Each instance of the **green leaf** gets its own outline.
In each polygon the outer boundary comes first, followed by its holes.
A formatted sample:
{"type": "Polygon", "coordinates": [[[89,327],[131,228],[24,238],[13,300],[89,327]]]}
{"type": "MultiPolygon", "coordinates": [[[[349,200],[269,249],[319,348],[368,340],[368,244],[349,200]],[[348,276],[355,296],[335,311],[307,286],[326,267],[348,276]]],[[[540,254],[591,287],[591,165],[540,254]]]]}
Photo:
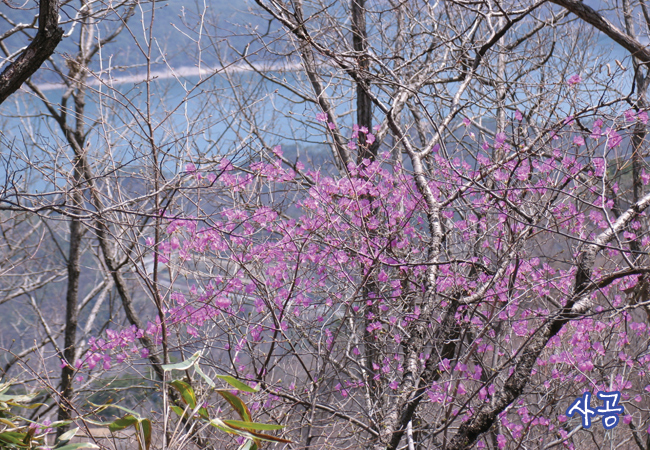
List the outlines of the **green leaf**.
{"type": "MultiPolygon", "coordinates": [[[[10,444],[16,445],[20,447],[27,447],[27,445],[23,443],[25,437],[25,433],[11,432],[7,431],[7,432],[0,433],[0,441],[10,444]]],[[[3,448],[1,444],[0,448],[3,448]]]]}
{"type": "Polygon", "coordinates": [[[247,431],[237,428],[232,427],[227,424],[225,420],[215,419],[211,419],[210,424],[214,427],[231,434],[234,434],[249,438],[250,439],[267,441],[272,442],[291,443],[292,441],[257,432],[247,431]]]}
{"type": "Polygon", "coordinates": [[[23,402],[21,402],[7,401],[6,404],[9,405],[22,408],[29,409],[33,409],[44,405],[45,404],[39,403],[33,403],[27,404],[23,402]]]}
{"type": "Polygon", "coordinates": [[[53,448],[58,448],[63,446],[69,442],[77,433],[78,430],[79,432],[79,427],[67,431],[60,436],[57,440],[57,445],[53,448]]]}
{"type": "Polygon", "coordinates": [[[31,441],[33,440],[36,429],[34,428],[28,428],[28,430],[24,435],[23,443],[26,444],[31,447],[31,441]]]}
{"type": "Polygon", "coordinates": [[[109,407],[119,409],[128,413],[139,419],[142,417],[136,412],[132,410],[116,404],[110,404],[98,405],[91,402],[87,402],[98,409],[99,407],[99,410],[93,412],[99,412],[104,410],[109,407]]]}
{"type": "Polygon", "coordinates": [[[72,444],[68,444],[62,447],[55,447],[55,450],[68,450],[87,449],[97,449],[101,448],[94,444],[90,443],[74,443],[72,444]]]}
{"type": "Polygon", "coordinates": [[[75,436],[79,429],[78,427],[64,433],[58,438],[57,442],[62,443],[60,444],[65,444],[69,441],[75,436]]]}
{"type": "Polygon", "coordinates": [[[242,428],[248,430],[279,430],[285,427],[281,425],[267,424],[252,422],[248,422],[236,420],[225,420],[224,418],[223,422],[228,425],[232,427],[242,428]]]}
{"type": "Polygon", "coordinates": [[[260,389],[253,388],[231,376],[227,375],[217,375],[217,378],[222,379],[235,388],[241,391],[252,393],[256,393],[260,389]]]}
{"type": "Polygon", "coordinates": [[[247,422],[251,422],[251,417],[250,412],[244,402],[235,395],[226,390],[216,390],[235,410],[243,420],[247,422]]]}
{"type": "Polygon", "coordinates": [[[199,364],[197,363],[194,367],[195,371],[206,381],[211,388],[216,388],[216,385],[212,379],[201,370],[199,364]]]}
{"type": "Polygon", "coordinates": [[[127,415],[122,418],[116,420],[109,424],[109,430],[112,432],[122,430],[128,427],[137,423],[139,419],[131,415],[127,415]]]}
{"type": "Polygon", "coordinates": [[[3,424],[10,426],[8,427],[14,428],[18,427],[18,425],[14,423],[7,419],[0,417],[0,423],[5,423],[3,424]]]}
{"type": "Polygon", "coordinates": [[[142,433],[144,440],[144,444],[145,450],[149,450],[151,443],[151,423],[149,419],[141,419],[136,425],[136,430],[142,433]]]}
{"type": "Polygon", "coordinates": [[[273,442],[288,443],[292,443],[292,441],[290,440],[285,439],[262,433],[256,432],[250,432],[250,434],[255,437],[254,438],[266,441],[273,442]]]}
{"type": "Polygon", "coordinates": [[[14,395],[8,394],[0,394],[0,402],[7,402],[5,403],[13,402],[17,406],[21,406],[17,403],[28,403],[39,394],[37,392],[32,394],[18,395],[19,394],[14,395]]]}
{"type": "Polygon", "coordinates": [[[60,421],[56,421],[47,426],[49,428],[57,428],[62,426],[66,426],[74,422],[71,420],[62,420],[60,421]]]}
{"type": "Polygon", "coordinates": [[[178,406],[174,405],[172,405],[171,408],[178,416],[182,417],[186,416],[185,411],[184,409],[178,406]]]}
{"type": "Polygon", "coordinates": [[[209,417],[209,415],[207,409],[203,407],[201,407],[198,411],[199,416],[207,420],[209,417]]]}
{"type": "Polygon", "coordinates": [[[196,399],[193,388],[187,383],[181,380],[173,380],[170,384],[180,392],[183,399],[192,409],[196,408],[196,399]]]}
{"type": "Polygon", "coordinates": [[[193,366],[198,360],[201,355],[201,351],[197,351],[199,352],[194,353],[190,358],[184,361],[178,363],[163,365],[162,367],[164,371],[179,370],[186,370],[193,366]]]}

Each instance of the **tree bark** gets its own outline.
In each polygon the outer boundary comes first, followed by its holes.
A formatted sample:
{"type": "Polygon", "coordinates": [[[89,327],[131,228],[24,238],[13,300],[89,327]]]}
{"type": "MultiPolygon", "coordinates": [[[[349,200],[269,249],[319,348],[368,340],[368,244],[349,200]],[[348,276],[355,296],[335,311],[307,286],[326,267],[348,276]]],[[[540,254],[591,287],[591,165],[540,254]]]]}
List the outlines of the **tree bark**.
{"type": "Polygon", "coordinates": [[[19,89],[22,84],[37,71],[44,62],[53,54],[55,49],[63,37],[63,29],[58,26],[59,5],[57,0],[40,0],[39,15],[39,29],[33,40],[29,45],[14,62],[10,64],[0,75],[0,105],[12,94],[19,89]]]}
{"type": "MultiPolygon", "coordinates": [[[[356,84],[357,124],[361,127],[366,127],[370,133],[372,130],[372,100],[367,91],[368,77],[368,72],[369,60],[367,52],[368,48],[366,24],[365,11],[365,0],[351,0],[351,11],[352,15],[351,19],[353,36],[353,47],[357,57],[357,68],[359,75],[359,80],[356,84]]],[[[376,157],[376,147],[373,145],[368,146],[366,142],[366,135],[363,133],[359,133],[358,141],[360,145],[359,154],[358,158],[359,162],[364,158],[368,158],[372,160],[376,157]]]]}
{"type": "Polygon", "coordinates": [[[591,25],[605,34],[631,53],[634,57],[646,64],[650,63],[650,50],[637,40],[618,28],[606,19],[595,10],[579,0],[550,0],[551,2],[563,7],[584,21],[591,25]]]}
{"type": "MultiPolygon", "coordinates": [[[[62,369],[61,378],[61,401],[59,405],[58,420],[70,420],[70,411],[68,406],[71,402],[73,394],[74,361],[76,350],[76,335],[78,323],[78,300],[79,290],[81,246],[82,228],[80,219],[73,218],[70,224],[70,245],[67,266],[68,278],[66,298],[66,318],[64,334],[64,349],[63,354],[66,364],[62,369]]],[[[77,163],[74,170],[75,176],[75,183],[77,186],[82,176],[77,163]]],[[[77,190],[74,195],[77,205],[81,204],[81,195],[77,190]]],[[[67,427],[63,426],[57,429],[57,437],[66,431],[67,427]]]]}

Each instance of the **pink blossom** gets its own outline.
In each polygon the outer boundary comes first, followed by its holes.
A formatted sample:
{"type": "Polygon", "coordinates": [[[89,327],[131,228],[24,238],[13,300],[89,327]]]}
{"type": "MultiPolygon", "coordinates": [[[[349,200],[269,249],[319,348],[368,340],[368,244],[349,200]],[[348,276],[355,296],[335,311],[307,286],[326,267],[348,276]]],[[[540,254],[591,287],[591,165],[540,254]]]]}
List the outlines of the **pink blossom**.
{"type": "Polygon", "coordinates": [[[185,167],[185,171],[189,173],[193,173],[197,170],[195,165],[192,163],[187,163],[185,167]]]}
{"type": "Polygon", "coordinates": [[[500,132],[496,134],[495,139],[495,148],[501,148],[507,137],[506,137],[505,133],[501,132],[500,132]]]}
{"type": "Polygon", "coordinates": [[[643,184],[648,184],[650,181],[650,174],[646,173],[645,169],[642,169],[641,178],[643,184]]]}
{"type": "Polygon", "coordinates": [[[520,110],[516,110],[515,113],[515,119],[519,121],[523,120],[523,115],[520,110]]]}
{"type": "Polygon", "coordinates": [[[604,158],[594,158],[592,162],[592,163],[594,167],[594,175],[598,177],[602,177],[604,175],[605,171],[605,166],[606,166],[604,158]]]}
{"type": "Polygon", "coordinates": [[[595,140],[599,139],[602,135],[602,131],[600,127],[595,125],[590,136],[591,139],[595,139],[595,140]]]}
{"type": "Polygon", "coordinates": [[[223,171],[230,171],[234,169],[233,165],[231,163],[227,158],[223,158],[222,160],[221,158],[219,165],[219,169],[223,171]]]}
{"type": "Polygon", "coordinates": [[[633,109],[629,109],[624,112],[624,115],[626,122],[634,122],[636,119],[636,113],[633,109]]]}
{"type": "Polygon", "coordinates": [[[619,146],[622,141],[622,137],[618,134],[616,130],[612,128],[606,128],[605,133],[608,137],[608,144],[607,144],[610,149],[619,146]]]}
{"type": "Polygon", "coordinates": [[[321,122],[327,122],[328,118],[327,114],[325,112],[321,112],[316,115],[316,119],[321,122]]]}
{"type": "Polygon", "coordinates": [[[356,150],[357,148],[357,143],[355,141],[351,140],[352,141],[349,141],[347,145],[350,150],[356,150]]]}
{"type": "Polygon", "coordinates": [[[576,74],[572,76],[567,80],[567,84],[570,86],[573,86],[581,82],[582,80],[581,76],[578,74],[576,74]]]}
{"type": "Polygon", "coordinates": [[[370,145],[372,145],[375,141],[375,137],[374,135],[370,133],[371,134],[367,134],[366,138],[366,142],[370,145]]]}

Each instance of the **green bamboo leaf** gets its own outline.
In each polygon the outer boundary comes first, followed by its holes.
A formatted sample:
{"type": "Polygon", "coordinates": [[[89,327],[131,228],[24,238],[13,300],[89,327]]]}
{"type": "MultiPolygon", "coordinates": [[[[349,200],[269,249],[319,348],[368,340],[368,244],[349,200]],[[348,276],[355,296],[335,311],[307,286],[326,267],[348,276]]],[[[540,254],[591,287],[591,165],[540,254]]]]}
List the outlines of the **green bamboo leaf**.
{"type": "Polygon", "coordinates": [[[194,367],[195,371],[206,381],[211,388],[216,388],[216,385],[212,379],[201,370],[199,365],[197,362],[194,367]]]}
{"type": "Polygon", "coordinates": [[[149,419],[141,419],[136,425],[137,430],[142,433],[144,440],[145,446],[145,450],[149,450],[151,443],[151,423],[149,419]]]}
{"type": "Polygon", "coordinates": [[[205,407],[201,407],[198,411],[199,416],[206,420],[210,417],[209,416],[207,409],[205,407]]]}
{"type": "Polygon", "coordinates": [[[208,423],[214,427],[219,429],[227,433],[239,435],[241,435],[241,432],[239,430],[232,428],[227,425],[220,419],[216,418],[217,419],[213,419],[208,423]]]}
{"type": "Polygon", "coordinates": [[[256,439],[272,442],[287,443],[292,443],[292,441],[290,440],[285,439],[262,433],[256,432],[248,432],[256,439]]]}
{"type": "MultiPolygon", "coordinates": [[[[28,445],[23,443],[26,433],[12,432],[7,431],[7,432],[0,433],[0,441],[10,444],[18,445],[16,446],[20,447],[28,447],[28,445]]],[[[0,448],[4,448],[1,444],[0,448]]]]}
{"type": "Polygon", "coordinates": [[[251,422],[251,417],[250,412],[244,402],[235,395],[226,390],[217,390],[217,394],[218,393],[232,406],[239,415],[243,421],[251,422]]]}
{"type": "Polygon", "coordinates": [[[223,422],[228,425],[232,427],[242,428],[248,430],[279,430],[285,427],[281,425],[267,424],[252,422],[248,422],[236,420],[225,420],[224,418],[223,422]]]}
{"type": "Polygon", "coordinates": [[[68,444],[62,447],[55,447],[55,450],[68,450],[87,449],[97,449],[101,448],[94,444],[90,443],[74,443],[72,444],[68,444]]]}
{"type": "Polygon", "coordinates": [[[122,430],[137,423],[140,420],[132,415],[128,415],[116,420],[109,424],[109,430],[112,432],[122,430]]]}
{"type": "Polygon", "coordinates": [[[187,383],[181,380],[173,380],[170,384],[180,392],[183,399],[192,409],[196,408],[196,399],[194,391],[191,386],[187,383]]]}
{"type": "Polygon", "coordinates": [[[0,394],[0,402],[6,402],[4,403],[14,402],[15,406],[20,406],[19,403],[28,403],[39,394],[38,392],[36,393],[19,395],[17,394],[11,395],[13,394],[0,394]]]}
{"type": "Polygon", "coordinates": [[[57,428],[62,426],[66,426],[74,422],[71,420],[62,420],[60,421],[56,421],[47,426],[49,428],[57,428]]]}
{"type": "Polygon", "coordinates": [[[116,404],[110,404],[98,405],[91,402],[87,402],[91,405],[95,407],[100,409],[93,412],[99,412],[105,410],[105,409],[110,407],[114,408],[119,409],[139,419],[141,419],[141,418],[140,414],[132,410],[122,406],[120,406],[116,404]]]}
{"type": "Polygon", "coordinates": [[[18,427],[18,425],[14,423],[7,419],[0,417],[0,423],[5,423],[3,424],[10,426],[8,427],[14,428],[18,427]]]}
{"type": "Polygon", "coordinates": [[[216,419],[212,419],[210,422],[211,425],[225,432],[245,437],[251,439],[256,440],[260,440],[272,442],[291,443],[292,441],[257,432],[249,431],[242,429],[232,427],[227,424],[225,420],[216,419]]]}
{"type": "Polygon", "coordinates": [[[84,421],[90,424],[91,424],[102,427],[106,427],[110,425],[110,422],[104,422],[96,421],[91,419],[85,418],[84,421]]]}
{"type": "Polygon", "coordinates": [[[79,429],[79,427],[72,429],[64,433],[59,437],[57,441],[58,443],[57,447],[60,445],[64,445],[66,444],[75,436],[79,429]]]}
{"type": "Polygon", "coordinates": [[[241,391],[252,393],[256,393],[260,389],[253,388],[231,376],[227,375],[217,375],[217,378],[222,379],[235,388],[241,391]]]}
{"type": "Polygon", "coordinates": [[[12,406],[18,407],[26,409],[33,409],[45,405],[42,403],[34,403],[26,404],[23,402],[7,401],[6,404],[12,406]]]}
{"type": "Polygon", "coordinates": [[[184,409],[178,406],[174,405],[172,405],[171,408],[179,417],[183,417],[186,415],[184,409]]]}
{"type": "Polygon", "coordinates": [[[31,441],[33,440],[36,429],[34,428],[28,428],[28,430],[24,435],[23,443],[29,445],[31,448],[31,441]]]}
{"type": "Polygon", "coordinates": [[[193,366],[201,355],[201,351],[195,353],[188,359],[184,361],[178,363],[163,365],[162,367],[164,371],[179,370],[186,370],[193,366]]]}

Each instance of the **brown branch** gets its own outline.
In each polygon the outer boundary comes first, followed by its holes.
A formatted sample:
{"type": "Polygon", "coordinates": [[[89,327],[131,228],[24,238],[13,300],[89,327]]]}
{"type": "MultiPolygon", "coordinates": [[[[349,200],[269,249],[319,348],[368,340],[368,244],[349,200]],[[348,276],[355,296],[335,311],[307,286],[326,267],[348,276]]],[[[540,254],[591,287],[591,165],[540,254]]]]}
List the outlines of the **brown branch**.
{"type": "Polygon", "coordinates": [[[53,54],[55,49],[63,37],[63,29],[58,26],[59,5],[57,0],[41,0],[39,10],[39,29],[33,40],[29,45],[14,62],[10,64],[0,75],[0,104],[4,102],[8,97],[21,87],[22,84],[38,70],[43,63],[53,54]]]}
{"type": "Polygon", "coordinates": [[[579,0],[550,0],[551,2],[563,7],[584,21],[605,34],[631,53],[635,57],[645,63],[650,63],[650,50],[637,40],[615,26],[595,10],[579,0]]]}

